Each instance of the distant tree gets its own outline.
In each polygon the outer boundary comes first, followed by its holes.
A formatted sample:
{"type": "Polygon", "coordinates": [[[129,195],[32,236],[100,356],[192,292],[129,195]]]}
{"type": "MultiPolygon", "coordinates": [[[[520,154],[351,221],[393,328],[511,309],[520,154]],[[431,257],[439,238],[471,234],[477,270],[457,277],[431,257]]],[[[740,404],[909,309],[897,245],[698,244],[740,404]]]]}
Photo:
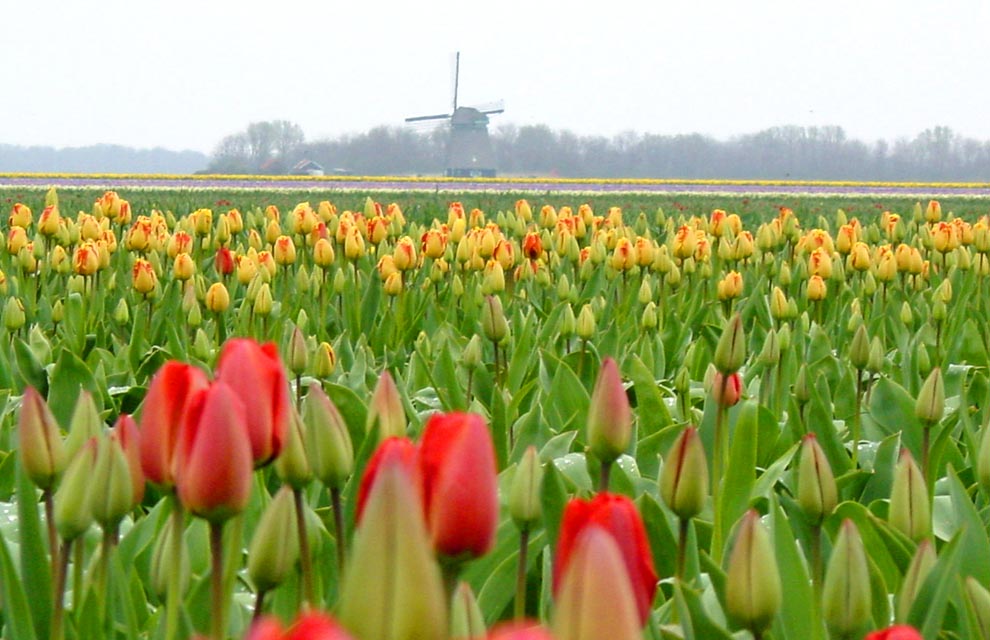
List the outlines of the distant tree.
{"type": "Polygon", "coordinates": [[[245,131],[229,135],[222,139],[215,149],[209,170],[221,173],[286,173],[297,162],[297,153],[306,140],[300,125],[284,120],[274,120],[250,123],[245,131]]]}

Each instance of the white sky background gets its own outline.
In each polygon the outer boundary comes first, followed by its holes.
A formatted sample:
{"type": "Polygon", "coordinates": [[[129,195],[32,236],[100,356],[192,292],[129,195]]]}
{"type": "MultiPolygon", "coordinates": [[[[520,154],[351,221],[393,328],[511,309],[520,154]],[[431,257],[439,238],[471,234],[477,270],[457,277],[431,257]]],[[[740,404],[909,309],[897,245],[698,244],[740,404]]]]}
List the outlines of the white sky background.
{"type": "Polygon", "coordinates": [[[990,140],[990,4],[984,0],[779,2],[681,0],[578,2],[434,0],[376,3],[353,0],[280,0],[276,2],[190,0],[150,1],[0,0],[0,144],[67,146],[104,143],[210,151],[223,136],[244,130],[251,121],[286,119],[300,124],[309,139],[361,132],[378,125],[402,125],[403,117],[444,112],[451,106],[453,51],[461,50],[461,105],[504,99],[507,113],[493,117],[493,124],[543,124],[581,134],[613,135],[623,131],[665,134],[700,132],[724,138],[776,125],[841,125],[849,136],[867,140],[912,137],[926,128],[945,124],[964,136],[990,140]]]}

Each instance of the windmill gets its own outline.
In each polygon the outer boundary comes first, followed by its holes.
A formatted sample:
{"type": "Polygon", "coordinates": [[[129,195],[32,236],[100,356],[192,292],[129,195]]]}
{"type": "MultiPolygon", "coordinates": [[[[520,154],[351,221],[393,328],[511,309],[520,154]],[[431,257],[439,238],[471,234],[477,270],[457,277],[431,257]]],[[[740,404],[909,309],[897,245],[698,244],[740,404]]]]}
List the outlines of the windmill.
{"type": "Polygon", "coordinates": [[[458,106],[459,62],[459,51],[456,55],[454,85],[453,104],[452,113],[421,116],[406,118],[405,122],[409,123],[448,120],[449,131],[445,176],[450,177],[495,177],[495,156],[488,130],[489,116],[504,112],[501,102],[495,104],[475,107],[458,106]]]}

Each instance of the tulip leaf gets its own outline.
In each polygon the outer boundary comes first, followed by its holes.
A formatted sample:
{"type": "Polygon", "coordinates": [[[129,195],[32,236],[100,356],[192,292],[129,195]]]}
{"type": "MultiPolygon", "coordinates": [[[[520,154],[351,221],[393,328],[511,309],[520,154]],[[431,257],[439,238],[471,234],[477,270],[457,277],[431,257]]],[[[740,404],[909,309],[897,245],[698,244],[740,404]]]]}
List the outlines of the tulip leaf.
{"type": "MultiPolygon", "coordinates": [[[[650,545],[657,573],[662,576],[674,575],[676,569],[678,544],[676,531],[672,529],[668,517],[655,498],[649,495],[643,494],[636,502],[643,520],[650,545]]],[[[697,545],[689,547],[686,565],[686,576],[696,575],[698,562],[697,557],[697,545]]]]}
{"type": "Polygon", "coordinates": [[[807,569],[796,539],[782,508],[776,499],[772,499],[769,513],[775,553],[779,569],[782,590],[787,596],[782,599],[782,607],[773,627],[780,630],[773,636],[796,640],[802,640],[822,637],[822,628],[815,604],[815,597],[807,569]]]}
{"type": "MultiPolygon", "coordinates": [[[[4,604],[0,612],[0,622],[3,622],[3,628],[7,637],[28,640],[32,640],[37,637],[33,623],[32,612],[28,605],[28,598],[22,588],[22,584],[13,563],[5,540],[0,535],[0,603],[4,604]]],[[[50,595],[46,599],[50,601],[50,595]]],[[[47,637],[46,633],[41,637],[47,637]]]]}
{"type": "MultiPolygon", "coordinates": [[[[476,591],[479,606],[488,626],[500,619],[513,600],[520,548],[518,530],[511,520],[503,520],[499,527],[496,547],[484,558],[473,561],[462,576],[476,591]]],[[[527,545],[527,573],[533,570],[539,560],[539,551],[547,544],[545,531],[537,531],[531,535],[527,545]]]]}
{"type": "Polygon", "coordinates": [[[544,527],[547,533],[548,543],[552,549],[556,547],[562,515],[566,504],[569,498],[564,479],[555,462],[544,466],[544,477],[541,492],[541,500],[543,511],[543,517],[544,527]]]}
{"type": "MultiPolygon", "coordinates": [[[[954,513],[953,523],[957,530],[952,532],[960,536],[959,547],[963,558],[990,558],[990,542],[985,525],[954,469],[950,467],[948,471],[948,482],[954,513]]],[[[960,568],[960,573],[964,576],[972,576],[984,585],[990,584],[990,565],[986,562],[965,562],[960,568]]]]}
{"type": "Polygon", "coordinates": [[[18,373],[24,386],[29,385],[35,388],[43,396],[47,393],[48,381],[46,372],[30,347],[24,340],[18,338],[13,341],[15,359],[18,373]]]}
{"type": "Polygon", "coordinates": [[[636,401],[635,411],[638,418],[638,437],[642,439],[658,432],[673,422],[660,389],[649,370],[638,356],[633,356],[627,363],[628,374],[633,383],[636,401]]]}
{"type": "MultiPolygon", "coordinates": [[[[64,428],[68,427],[77,398],[81,389],[85,389],[92,392],[94,399],[98,403],[103,394],[92,373],[85,363],[67,347],[62,347],[56,359],[54,369],[51,375],[48,399],[48,403],[59,425],[64,428]]],[[[103,409],[98,406],[99,411],[103,409]]]]}
{"type": "Polygon", "coordinates": [[[685,639],[706,640],[732,640],[732,635],[724,628],[715,623],[710,616],[699,593],[681,583],[676,583],[675,588],[675,600],[680,619],[685,621],[685,639]]]}
{"type": "Polygon", "coordinates": [[[33,625],[41,637],[48,637],[52,608],[52,575],[46,541],[47,537],[43,531],[39,508],[37,491],[22,468],[18,464],[17,505],[19,539],[20,569],[23,591],[30,605],[33,625]]]}
{"type": "Polygon", "coordinates": [[[727,467],[720,496],[720,502],[716,507],[720,513],[721,531],[714,531],[712,554],[714,558],[721,558],[723,550],[721,546],[728,540],[728,530],[745,512],[749,503],[755,480],[757,445],[758,413],[759,406],[753,401],[748,401],[740,408],[733,432],[727,467]]]}
{"type": "Polygon", "coordinates": [[[958,574],[963,557],[960,543],[963,533],[960,532],[940,550],[938,560],[919,590],[907,618],[907,623],[919,630],[925,640],[936,640],[943,626],[950,593],[958,582],[958,574]]]}
{"type": "Polygon", "coordinates": [[[901,432],[903,446],[907,447],[916,459],[921,460],[921,447],[922,427],[915,414],[915,399],[900,385],[886,377],[881,377],[873,387],[870,395],[869,412],[871,418],[880,430],[879,437],[901,432]]]}

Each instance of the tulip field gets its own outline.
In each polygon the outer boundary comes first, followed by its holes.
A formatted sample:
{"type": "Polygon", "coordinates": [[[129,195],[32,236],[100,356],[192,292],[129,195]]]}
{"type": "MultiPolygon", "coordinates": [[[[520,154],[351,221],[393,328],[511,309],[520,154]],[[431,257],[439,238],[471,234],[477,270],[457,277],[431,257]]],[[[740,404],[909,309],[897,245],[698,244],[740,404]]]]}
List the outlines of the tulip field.
{"type": "Polygon", "coordinates": [[[467,192],[463,193],[119,188],[114,191],[21,184],[0,191],[0,639],[204,638],[389,640],[493,638],[505,640],[990,639],[990,198],[973,193],[934,200],[903,195],[467,192]]]}

